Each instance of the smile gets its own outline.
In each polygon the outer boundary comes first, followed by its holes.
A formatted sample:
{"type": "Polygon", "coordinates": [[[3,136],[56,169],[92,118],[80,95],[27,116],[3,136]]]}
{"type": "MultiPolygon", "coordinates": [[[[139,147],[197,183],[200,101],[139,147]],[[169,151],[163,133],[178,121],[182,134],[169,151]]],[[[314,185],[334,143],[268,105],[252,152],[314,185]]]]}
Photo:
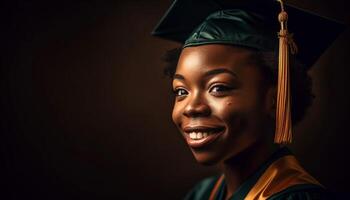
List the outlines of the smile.
{"type": "Polygon", "coordinates": [[[199,140],[203,139],[207,137],[211,134],[213,133],[209,132],[196,132],[198,133],[194,132],[190,132],[192,133],[189,133],[189,137],[194,140],[199,140]]]}
{"type": "Polygon", "coordinates": [[[198,126],[196,127],[187,127],[183,129],[185,133],[185,138],[189,146],[193,148],[197,148],[204,147],[215,141],[224,131],[225,127],[208,127],[198,126]]]}

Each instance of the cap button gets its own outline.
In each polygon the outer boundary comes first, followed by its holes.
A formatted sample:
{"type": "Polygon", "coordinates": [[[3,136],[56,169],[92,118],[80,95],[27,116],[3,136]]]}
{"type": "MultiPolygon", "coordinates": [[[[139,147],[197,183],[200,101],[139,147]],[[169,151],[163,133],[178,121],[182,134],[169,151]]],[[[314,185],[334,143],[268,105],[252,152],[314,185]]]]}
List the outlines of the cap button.
{"type": "Polygon", "coordinates": [[[279,22],[286,22],[288,20],[288,16],[287,12],[283,11],[279,13],[278,18],[279,22]]]}

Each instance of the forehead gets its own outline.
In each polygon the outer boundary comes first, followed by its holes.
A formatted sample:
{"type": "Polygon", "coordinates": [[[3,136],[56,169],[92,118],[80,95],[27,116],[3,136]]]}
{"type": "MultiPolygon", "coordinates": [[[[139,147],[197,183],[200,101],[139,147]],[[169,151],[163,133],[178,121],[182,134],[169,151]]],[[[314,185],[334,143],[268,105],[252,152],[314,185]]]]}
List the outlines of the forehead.
{"type": "Polygon", "coordinates": [[[244,66],[248,64],[252,61],[251,57],[252,51],[247,49],[230,45],[211,44],[209,45],[204,45],[184,48],[181,53],[176,71],[176,73],[198,73],[207,71],[216,68],[226,68],[231,70],[238,71],[244,66]]]}

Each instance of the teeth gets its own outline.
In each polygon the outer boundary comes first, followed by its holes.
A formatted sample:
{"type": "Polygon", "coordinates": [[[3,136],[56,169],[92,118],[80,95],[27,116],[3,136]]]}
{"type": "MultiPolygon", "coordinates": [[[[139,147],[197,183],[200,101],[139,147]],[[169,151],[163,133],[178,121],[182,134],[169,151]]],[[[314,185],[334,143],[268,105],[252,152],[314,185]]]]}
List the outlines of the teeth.
{"type": "Polygon", "coordinates": [[[189,132],[189,137],[194,140],[199,140],[207,137],[211,134],[207,132],[191,132],[190,134],[189,132]]]}
{"type": "Polygon", "coordinates": [[[191,132],[189,135],[191,139],[196,139],[196,133],[195,132],[191,132]]]}

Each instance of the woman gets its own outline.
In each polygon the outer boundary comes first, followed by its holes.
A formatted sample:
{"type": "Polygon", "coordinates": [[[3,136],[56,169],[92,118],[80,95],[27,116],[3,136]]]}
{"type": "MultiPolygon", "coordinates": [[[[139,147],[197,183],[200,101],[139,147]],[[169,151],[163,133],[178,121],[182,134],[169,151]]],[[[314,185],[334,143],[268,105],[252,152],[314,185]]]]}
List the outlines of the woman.
{"type": "MultiPolygon", "coordinates": [[[[288,17],[284,11],[284,6],[281,1],[279,22],[270,15],[272,10],[275,14],[279,7],[272,2],[225,3],[225,1],[175,1],[153,34],[184,43],[182,49],[169,52],[166,60],[170,63],[165,72],[172,78],[172,84],[175,97],[172,119],[185,139],[197,161],[205,165],[218,164],[222,171],[221,175],[203,180],[190,191],[185,199],[329,199],[328,195],[321,184],[304,170],[284,144],[291,142],[291,126],[301,120],[312,99],[310,78],[307,74],[307,68],[302,66],[299,60],[311,66],[326,45],[317,46],[312,39],[299,46],[303,51],[299,57],[289,58],[288,45],[293,51],[297,49],[287,29],[287,21],[288,17]],[[277,30],[274,19],[280,27],[279,40],[276,34],[277,30]],[[290,66],[290,75],[282,72],[290,66]],[[187,12],[191,19],[187,19],[187,12]]],[[[294,13],[305,21],[311,20],[313,24],[332,27],[332,33],[323,33],[323,42],[332,40],[341,29],[336,24],[295,9],[294,13]]],[[[301,26],[307,38],[307,26],[301,26]]]]}

